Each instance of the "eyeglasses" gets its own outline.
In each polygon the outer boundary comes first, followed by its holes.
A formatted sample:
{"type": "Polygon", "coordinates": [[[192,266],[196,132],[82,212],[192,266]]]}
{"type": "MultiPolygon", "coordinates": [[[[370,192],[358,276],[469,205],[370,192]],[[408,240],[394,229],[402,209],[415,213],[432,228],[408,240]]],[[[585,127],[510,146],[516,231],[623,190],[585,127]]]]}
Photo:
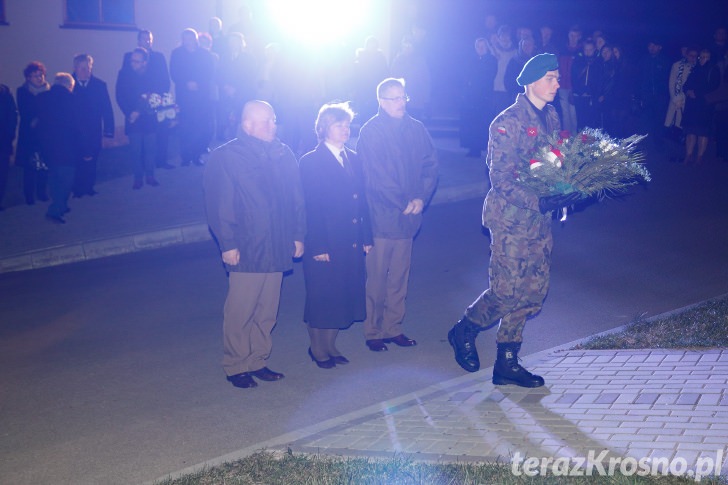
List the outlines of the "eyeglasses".
{"type": "Polygon", "coordinates": [[[381,97],[380,99],[389,101],[393,101],[400,102],[398,101],[408,102],[410,101],[410,97],[406,95],[405,96],[389,97],[381,97]]]}

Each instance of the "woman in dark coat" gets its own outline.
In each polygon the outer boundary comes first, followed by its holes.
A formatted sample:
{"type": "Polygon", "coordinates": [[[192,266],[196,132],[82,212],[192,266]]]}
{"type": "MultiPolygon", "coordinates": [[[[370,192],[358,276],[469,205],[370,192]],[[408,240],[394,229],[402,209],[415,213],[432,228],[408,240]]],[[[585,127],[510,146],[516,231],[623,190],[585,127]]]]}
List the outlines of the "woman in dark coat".
{"type": "Polygon", "coordinates": [[[720,75],[719,70],[715,68],[715,64],[711,62],[710,53],[707,49],[702,49],[699,55],[697,64],[691,71],[689,76],[683,87],[686,97],[682,121],[682,126],[686,134],[685,148],[686,148],[684,163],[689,164],[693,162],[701,164],[707,147],[712,128],[713,112],[713,106],[707,102],[705,95],[717,89],[720,83],[720,75]],[[697,158],[694,158],[693,153],[697,143],[697,158]]]}
{"type": "Polygon", "coordinates": [[[50,89],[50,85],[46,80],[46,68],[40,61],[33,61],[28,64],[23,71],[25,79],[24,84],[17,88],[16,95],[17,106],[20,119],[16,152],[16,165],[23,166],[23,185],[25,200],[28,205],[34,204],[36,198],[42,201],[47,201],[47,167],[38,167],[34,160],[35,154],[40,152],[40,141],[37,127],[39,110],[37,95],[50,89]]]}
{"type": "Polygon", "coordinates": [[[304,320],[307,324],[311,343],[308,354],[320,368],[331,368],[338,364],[345,364],[349,361],[336,349],[335,342],[339,330],[349,327],[353,321],[362,321],[365,317],[365,255],[373,244],[367,204],[365,200],[362,169],[356,153],[344,145],[350,135],[350,124],[355,115],[346,103],[324,105],[319,112],[315,126],[319,142],[316,148],[301,158],[300,169],[306,205],[307,229],[303,262],[306,291],[304,320]]]}

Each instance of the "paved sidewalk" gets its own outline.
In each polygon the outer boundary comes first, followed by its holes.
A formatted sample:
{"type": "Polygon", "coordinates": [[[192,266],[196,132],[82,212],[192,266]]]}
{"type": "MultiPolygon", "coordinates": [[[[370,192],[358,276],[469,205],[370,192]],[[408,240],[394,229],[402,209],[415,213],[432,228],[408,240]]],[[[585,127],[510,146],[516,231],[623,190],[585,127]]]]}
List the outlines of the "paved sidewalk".
{"type": "MultiPolygon", "coordinates": [[[[697,470],[704,476],[728,473],[726,442],[728,434],[728,350],[685,351],[677,350],[550,350],[527,357],[524,365],[545,378],[546,386],[535,389],[491,385],[492,367],[309,427],[172,474],[178,476],[209,466],[240,458],[262,449],[346,456],[389,457],[399,452],[417,460],[444,462],[495,461],[511,464],[514,457],[541,465],[543,458],[554,460],[561,458],[561,466],[578,467],[582,458],[601,463],[608,474],[611,459],[615,469],[634,470],[640,460],[661,475],[663,469],[690,476],[697,470]]],[[[602,470],[594,464],[592,473],[599,474],[602,470]]],[[[572,343],[559,349],[574,347],[572,343]]]]}
{"type": "MultiPolygon", "coordinates": [[[[37,203],[33,206],[17,205],[0,212],[0,223],[4,236],[0,244],[0,273],[26,270],[175,245],[210,240],[210,235],[206,223],[202,183],[203,168],[193,166],[155,171],[160,187],[144,187],[140,190],[131,190],[132,175],[110,180],[97,184],[98,196],[70,200],[69,207],[73,210],[66,216],[67,224],[60,225],[44,220],[47,203],[37,203]]],[[[465,151],[458,147],[456,139],[443,138],[434,140],[440,155],[441,174],[439,185],[431,204],[436,204],[484,196],[488,186],[484,160],[464,157],[465,151]]]]}

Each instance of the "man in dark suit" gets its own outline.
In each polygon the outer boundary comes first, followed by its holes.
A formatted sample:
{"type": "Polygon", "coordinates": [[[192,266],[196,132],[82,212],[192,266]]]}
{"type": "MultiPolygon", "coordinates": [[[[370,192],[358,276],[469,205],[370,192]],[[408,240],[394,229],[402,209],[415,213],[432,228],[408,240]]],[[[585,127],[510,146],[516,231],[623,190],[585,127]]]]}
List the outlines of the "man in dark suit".
{"type": "MultiPolygon", "coordinates": [[[[147,75],[149,76],[151,85],[156,93],[162,95],[171,91],[171,83],[170,76],[166,59],[163,53],[153,50],[153,35],[151,31],[147,30],[140,30],[137,36],[137,46],[147,50],[149,59],[147,63],[147,75]]],[[[155,163],[158,168],[172,169],[176,167],[168,162],[168,143],[170,132],[170,126],[166,123],[160,123],[157,128],[156,139],[156,146],[155,163]]],[[[122,66],[122,69],[131,69],[131,59],[133,51],[125,53],[122,66]]]]}
{"type": "Polygon", "coordinates": [[[39,114],[38,125],[42,159],[47,163],[49,171],[48,178],[51,200],[45,217],[52,222],[62,224],[66,222],[63,216],[70,210],[67,204],[74,180],[75,168],[79,159],[89,157],[88,153],[83,151],[81,140],[81,132],[76,102],[72,93],[75,82],[71,74],[62,72],[56,74],[53,85],[50,90],[38,95],[39,114]]]}
{"type": "Polygon", "coordinates": [[[197,33],[194,29],[188,28],[183,31],[181,38],[181,45],[173,50],[170,57],[170,71],[171,77],[175,84],[175,90],[180,111],[179,116],[179,133],[181,161],[182,165],[204,165],[200,155],[207,152],[212,133],[214,121],[214,107],[212,98],[215,63],[213,55],[208,51],[200,47],[197,33]]]}
{"type": "Polygon", "coordinates": [[[97,162],[102,146],[102,137],[114,138],[115,128],[112,106],[106,83],[92,74],[93,58],[87,54],[78,54],[73,58],[75,87],[73,93],[76,104],[82,137],[83,151],[86,155],[77,166],[73,190],[74,197],[91,196],[95,195],[94,185],[96,181],[97,162]]]}

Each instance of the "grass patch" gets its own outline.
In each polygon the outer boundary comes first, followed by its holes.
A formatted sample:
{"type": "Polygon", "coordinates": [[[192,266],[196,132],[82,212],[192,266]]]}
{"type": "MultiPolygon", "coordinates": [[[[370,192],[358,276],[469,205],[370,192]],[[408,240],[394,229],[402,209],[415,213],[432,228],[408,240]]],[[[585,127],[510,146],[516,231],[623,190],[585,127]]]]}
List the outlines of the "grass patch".
{"type": "Polygon", "coordinates": [[[575,347],[577,349],[636,349],[645,348],[656,349],[661,348],[668,349],[723,348],[728,347],[728,295],[717,299],[707,301],[679,313],[652,320],[639,319],[629,324],[620,332],[591,338],[575,347]]]}
{"type": "MultiPolygon", "coordinates": [[[[294,484],[311,485],[482,485],[488,484],[509,485],[574,485],[601,484],[624,485],[652,484],[665,485],[692,484],[697,482],[693,478],[670,476],[625,476],[618,473],[613,476],[567,477],[550,475],[531,477],[513,475],[510,463],[436,463],[418,462],[410,456],[402,455],[387,459],[358,458],[261,451],[238,461],[207,469],[175,479],[158,482],[159,485],[262,485],[294,484]]],[[[699,304],[681,312],[650,320],[638,319],[627,325],[621,332],[592,338],[578,345],[576,349],[607,349],[674,348],[687,349],[728,347],[728,295],[699,304]]],[[[703,477],[700,483],[711,485],[728,485],[727,477],[703,477]]]]}
{"type": "MultiPolygon", "coordinates": [[[[448,464],[423,463],[404,457],[385,459],[351,458],[261,451],[243,459],[174,479],[164,480],[157,485],[276,485],[280,484],[323,485],[483,485],[487,484],[508,485],[583,485],[602,484],[625,485],[649,484],[668,485],[695,484],[695,480],[682,477],[668,476],[625,476],[618,474],[610,476],[570,477],[555,476],[531,477],[513,475],[510,464],[500,463],[448,464]]],[[[700,483],[711,485],[725,485],[726,481],[719,477],[704,477],[700,483]]]]}

